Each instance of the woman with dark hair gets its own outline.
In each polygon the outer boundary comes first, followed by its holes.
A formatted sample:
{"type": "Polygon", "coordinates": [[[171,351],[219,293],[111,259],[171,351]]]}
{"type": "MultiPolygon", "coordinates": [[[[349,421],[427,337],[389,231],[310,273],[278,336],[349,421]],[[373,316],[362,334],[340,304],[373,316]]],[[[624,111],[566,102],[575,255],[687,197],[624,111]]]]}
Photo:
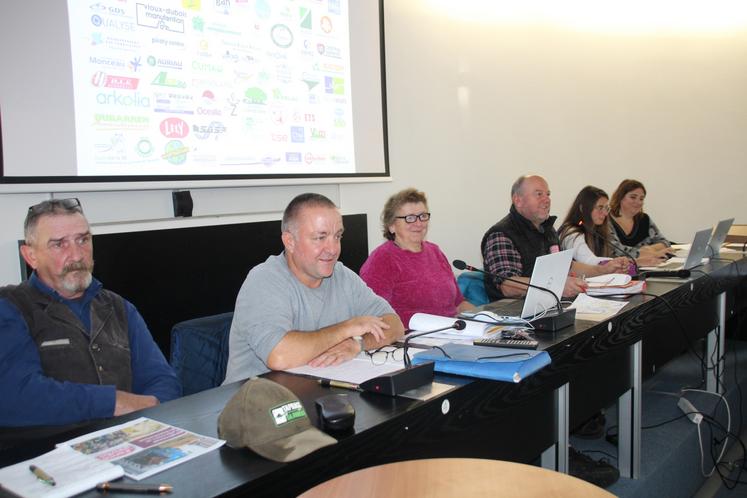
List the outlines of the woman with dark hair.
{"type": "Polygon", "coordinates": [[[610,204],[611,215],[610,220],[610,236],[613,252],[617,255],[624,255],[619,247],[624,247],[630,256],[636,259],[638,266],[654,266],[667,259],[670,244],[647,214],[643,212],[643,203],[646,196],[646,189],[640,181],[629,179],[622,181],[613,194],[610,204]]]}
{"type": "Polygon", "coordinates": [[[461,294],[452,270],[446,257],[437,245],[425,240],[431,215],[428,209],[425,193],[409,188],[392,195],[386,202],[381,217],[384,237],[388,240],[373,251],[361,268],[360,276],[374,292],[388,301],[406,326],[414,313],[420,312],[452,317],[460,312],[475,308],[461,294]]]}
{"type": "Polygon", "coordinates": [[[559,230],[562,250],[573,249],[574,253],[574,260],[590,265],[601,265],[599,269],[601,273],[627,273],[630,261],[627,257],[621,257],[613,258],[609,242],[610,232],[608,221],[609,203],[609,196],[602,190],[592,186],[586,186],[579,192],[559,230]]]}

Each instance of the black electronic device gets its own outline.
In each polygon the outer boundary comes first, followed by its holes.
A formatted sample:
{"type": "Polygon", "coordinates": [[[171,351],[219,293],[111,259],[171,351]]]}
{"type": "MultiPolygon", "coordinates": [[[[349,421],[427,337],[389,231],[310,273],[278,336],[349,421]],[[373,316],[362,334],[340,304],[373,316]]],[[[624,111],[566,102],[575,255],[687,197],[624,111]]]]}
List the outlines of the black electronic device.
{"type": "Polygon", "coordinates": [[[431,382],[433,378],[434,366],[434,362],[428,362],[417,365],[412,365],[408,353],[409,341],[414,338],[423,336],[451,329],[462,330],[466,327],[466,323],[462,320],[457,319],[452,325],[428,331],[408,334],[403,341],[404,357],[405,368],[400,370],[376,377],[360,384],[359,388],[366,391],[394,396],[409,390],[414,389],[431,382]]]}
{"type": "Polygon", "coordinates": [[[473,345],[482,346],[523,349],[537,349],[539,343],[537,340],[529,339],[513,339],[505,338],[497,334],[496,336],[479,338],[473,340],[473,345]]]}
{"type": "Polygon", "coordinates": [[[369,392],[394,396],[415,388],[419,387],[432,381],[434,374],[434,362],[427,362],[418,365],[410,366],[401,370],[382,375],[366,381],[359,385],[360,389],[369,392]]]}
{"type": "Polygon", "coordinates": [[[681,269],[682,270],[670,271],[658,271],[654,270],[650,271],[641,271],[641,277],[645,279],[650,277],[659,278],[665,278],[686,279],[691,276],[691,270],[681,269]]]}
{"type": "Polygon", "coordinates": [[[348,399],[347,394],[331,394],[320,397],[315,400],[316,409],[318,414],[322,430],[335,432],[346,431],[353,427],[355,416],[355,410],[348,399]]]}

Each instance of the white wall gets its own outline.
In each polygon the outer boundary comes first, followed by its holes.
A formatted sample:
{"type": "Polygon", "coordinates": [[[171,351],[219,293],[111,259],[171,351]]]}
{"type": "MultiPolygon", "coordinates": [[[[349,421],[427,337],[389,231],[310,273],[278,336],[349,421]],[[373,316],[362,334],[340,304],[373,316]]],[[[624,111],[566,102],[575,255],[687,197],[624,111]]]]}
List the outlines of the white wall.
{"type": "MultiPolygon", "coordinates": [[[[545,175],[553,191],[553,212],[561,217],[579,189],[589,183],[611,192],[622,178],[639,178],[648,188],[647,210],[668,237],[686,242],[695,229],[712,225],[718,219],[735,215],[737,223],[747,223],[742,194],[747,176],[744,165],[747,154],[747,28],[726,32],[690,32],[666,31],[630,33],[572,30],[556,24],[517,24],[449,18],[429,0],[389,0],[385,2],[389,136],[392,182],[317,186],[252,187],[194,190],[195,220],[173,220],[170,190],[77,193],[98,232],[278,218],[283,206],[296,192],[318,190],[340,203],[344,213],[365,212],[369,214],[369,243],[372,249],[381,239],[377,218],[387,195],[411,185],[427,191],[433,216],[429,239],[441,245],[448,257],[479,263],[479,242],[485,229],[507,212],[509,186],[518,175],[531,171],[545,175]]],[[[13,283],[19,279],[16,240],[22,237],[21,223],[28,206],[50,194],[0,193],[0,283],[13,283]]]]}

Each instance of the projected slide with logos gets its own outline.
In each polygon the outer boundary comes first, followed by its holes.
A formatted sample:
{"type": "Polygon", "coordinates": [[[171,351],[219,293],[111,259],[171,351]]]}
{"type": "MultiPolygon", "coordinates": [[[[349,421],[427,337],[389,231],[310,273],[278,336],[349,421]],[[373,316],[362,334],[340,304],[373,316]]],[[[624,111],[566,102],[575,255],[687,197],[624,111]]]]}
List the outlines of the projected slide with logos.
{"type": "Polygon", "coordinates": [[[131,175],[300,173],[312,170],[322,173],[351,173],[355,171],[354,132],[352,123],[350,55],[347,0],[308,1],[278,0],[202,0],[127,2],[115,0],[94,2],[68,1],[71,40],[78,175],[131,175]]]}
{"type": "Polygon", "coordinates": [[[383,78],[381,0],[73,0],[66,1],[28,0],[0,3],[0,63],[7,69],[0,80],[0,114],[3,142],[0,183],[98,182],[315,177],[388,176],[383,78]]]}

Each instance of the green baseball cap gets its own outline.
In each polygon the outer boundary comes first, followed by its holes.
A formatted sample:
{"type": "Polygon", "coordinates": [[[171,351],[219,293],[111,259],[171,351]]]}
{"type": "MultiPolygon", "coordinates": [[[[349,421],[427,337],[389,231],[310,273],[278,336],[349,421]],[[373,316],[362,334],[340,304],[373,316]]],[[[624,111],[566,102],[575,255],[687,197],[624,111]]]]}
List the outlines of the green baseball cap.
{"type": "Polygon", "coordinates": [[[220,438],[225,439],[228,445],[235,448],[247,447],[263,457],[279,462],[287,462],[296,460],[320,448],[337,443],[335,439],[325,434],[312,425],[301,402],[289,389],[268,379],[260,378],[252,378],[246,382],[225,406],[218,420],[218,433],[220,438]]]}

